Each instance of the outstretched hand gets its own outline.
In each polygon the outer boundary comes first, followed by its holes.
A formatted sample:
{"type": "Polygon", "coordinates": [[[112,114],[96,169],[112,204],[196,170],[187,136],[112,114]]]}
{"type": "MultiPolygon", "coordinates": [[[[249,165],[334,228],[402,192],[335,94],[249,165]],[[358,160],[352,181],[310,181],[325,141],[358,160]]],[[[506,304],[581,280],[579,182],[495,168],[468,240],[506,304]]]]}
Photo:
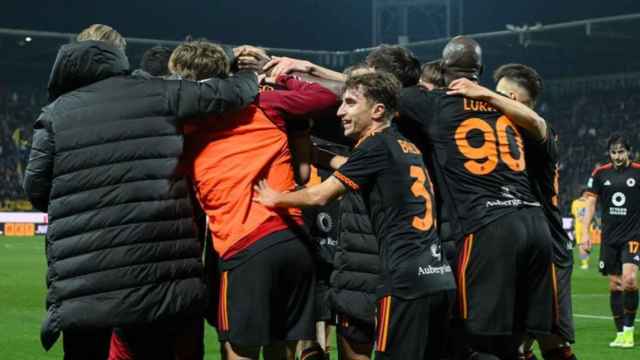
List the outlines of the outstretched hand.
{"type": "Polygon", "coordinates": [[[277,57],[273,56],[271,60],[264,65],[263,70],[266,72],[270,72],[270,76],[276,78],[280,75],[284,75],[289,74],[293,72],[310,73],[314,65],[310,61],[296,59],[285,57],[277,57]]]}
{"type": "Polygon", "coordinates": [[[261,179],[254,187],[254,201],[262,204],[268,207],[277,207],[278,201],[282,193],[275,190],[270,187],[265,179],[261,179]]]}
{"type": "Polygon", "coordinates": [[[486,98],[491,95],[491,90],[488,89],[482,86],[477,83],[465,78],[455,79],[449,86],[449,90],[447,92],[448,95],[461,95],[465,97],[478,100],[482,100],[486,98]]]}

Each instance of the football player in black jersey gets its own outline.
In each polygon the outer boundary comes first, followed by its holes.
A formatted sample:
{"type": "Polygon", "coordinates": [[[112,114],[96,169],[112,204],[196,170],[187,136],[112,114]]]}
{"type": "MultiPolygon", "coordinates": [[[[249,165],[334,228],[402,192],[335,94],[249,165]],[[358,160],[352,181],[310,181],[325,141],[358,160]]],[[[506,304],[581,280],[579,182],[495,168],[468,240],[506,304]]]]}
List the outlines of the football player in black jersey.
{"type": "Polygon", "coordinates": [[[368,73],[347,79],[342,104],[338,112],[346,134],[358,139],[358,143],[348,160],[331,177],[320,184],[303,190],[287,193],[274,192],[264,181],[256,186],[256,199],[268,206],[282,207],[323,205],[348,191],[359,191],[363,194],[379,244],[382,272],[378,291],[379,301],[376,348],[376,359],[441,359],[442,335],[448,312],[446,291],[455,287],[451,268],[442,254],[440,241],[436,232],[433,211],[431,183],[419,150],[389,126],[396,111],[399,83],[395,76],[385,73],[368,73]]]}
{"type": "MultiPolygon", "coordinates": [[[[553,335],[539,337],[538,340],[544,359],[576,359],[569,344],[574,342],[574,332],[571,296],[571,277],[573,266],[572,241],[563,229],[561,212],[558,206],[559,196],[558,192],[559,176],[559,155],[557,137],[554,131],[533,109],[543,88],[542,79],[534,69],[522,64],[507,64],[498,68],[494,74],[497,93],[466,79],[459,79],[451,83],[449,94],[459,94],[472,99],[485,101],[509,115],[514,124],[521,128],[524,142],[525,158],[531,187],[541,204],[549,222],[550,230],[553,236],[553,260],[555,267],[555,278],[558,284],[559,318],[553,330],[553,335]],[[506,100],[504,96],[516,100],[519,104],[506,100]]],[[[527,341],[522,348],[522,359],[536,359],[531,350],[532,341],[527,341]]]]}
{"type": "MultiPolygon", "coordinates": [[[[518,352],[512,336],[524,338],[524,334],[545,335],[551,331],[554,313],[554,297],[551,256],[552,239],[545,215],[533,192],[528,176],[521,130],[513,124],[506,111],[485,101],[475,100],[441,90],[426,91],[418,86],[401,90],[398,126],[401,130],[418,127],[421,133],[402,132],[425,150],[436,170],[436,182],[440,196],[462,227],[465,237],[460,243],[457,269],[459,314],[464,322],[472,349],[504,358],[517,358],[518,352]]],[[[480,45],[469,37],[455,37],[443,49],[442,67],[445,84],[449,86],[456,80],[465,78],[477,83],[482,67],[480,45]]],[[[503,96],[504,101],[517,103],[503,96]]],[[[521,109],[527,106],[518,104],[521,109]]]]}
{"type": "MultiPolygon", "coordinates": [[[[634,325],[638,304],[638,288],[637,275],[640,263],[640,163],[634,162],[630,159],[631,146],[623,135],[614,135],[609,138],[608,147],[610,162],[594,170],[588,183],[586,212],[584,218],[585,224],[590,224],[594,214],[596,203],[601,207],[603,231],[600,258],[600,270],[603,275],[608,275],[610,280],[610,301],[617,332],[615,340],[609,344],[613,347],[632,348],[634,344],[634,325]]],[[[591,237],[586,225],[583,230],[583,247],[588,251],[591,247],[591,237]]]]}

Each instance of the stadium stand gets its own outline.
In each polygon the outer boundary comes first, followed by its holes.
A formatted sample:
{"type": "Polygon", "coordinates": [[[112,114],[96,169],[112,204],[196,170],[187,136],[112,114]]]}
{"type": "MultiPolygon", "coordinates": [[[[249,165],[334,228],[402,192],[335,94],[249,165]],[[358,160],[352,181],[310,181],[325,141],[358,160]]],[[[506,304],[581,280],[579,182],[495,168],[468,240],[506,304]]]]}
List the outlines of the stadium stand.
{"type": "MultiPolygon", "coordinates": [[[[485,71],[481,82],[491,87],[490,73],[498,66],[508,62],[521,62],[535,67],[545,79],[545,91],[537,109],[557,128],[561,146],[561,181],[562,209],[567,217],[570,209],[570,199],[574,198],[580,185],[584,184],[595,163],[606,161],[605,143],[607,135],[614,131],[622,131],[631,136],[634,146],[640,143],[640,84],[640,48],[629,46],[629,41],[640,38],[640,13],[620,16],[548,25],[536,25],[489,33],[470,35],[480,42],[485,50],[485,71]]],[[[25,202],[21,187],[22,170],[29,152],[31,125],[41,106],[46,104],[46,81],[58,47],[72,38],[73,34],[0,28],[0,50],[8,55],[0,61],[0,159],[0,211],[30,209],[29,203],[25,202]]],[[[339,70],[363,60],[370,48],[349,51],[315,51],[291,49],[268,49],[271,54],[307,59],[317,64],[339,70]]],[[[179,41],[128,38],[127,53],[133,68],[139,63],[144,50],[155,45],[175,46],[179,41]]],[[[447,38],[406,44],[423,62],[438,58],[447,38]]]]}

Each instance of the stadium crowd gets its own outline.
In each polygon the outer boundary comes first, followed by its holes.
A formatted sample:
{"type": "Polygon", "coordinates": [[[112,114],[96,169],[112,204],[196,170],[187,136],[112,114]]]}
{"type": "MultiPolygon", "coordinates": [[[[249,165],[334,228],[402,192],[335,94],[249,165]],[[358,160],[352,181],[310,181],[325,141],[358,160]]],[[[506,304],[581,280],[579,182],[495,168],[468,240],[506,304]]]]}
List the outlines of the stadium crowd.
{"type": "MultiPolygon", "coordinates": [[[[112,27],[96,24],[82,31],[74,42],[61,47],[50,76],[48,104],[39,111],[40,98],[12,93],[3,98],[3,180],[21,184],[35,209],[49,213],[47,241],[47,314],[40,333],[43,346],[49,350],[62,333],[65,359],[202,359],[204,317],[216,328],[224,359],[328,359],[329,327],[335,325],[340,359],[381,359],[535,359],[532,343],[537,342],[545,360],[575,360],[571,301],[572,241],[562,227],[561,213],[597,164],[617,150],[616,165],[635,169],[624,156],[630,145],[622,136],[604,143],[611,129],[637,135],[637,122],[627,121],[640,113],[640,97],[626,94],[598,94],[572,99],[540,98],[544,82],[532,67],[507,63],[494,72],[495,87],[477,84],[483,69],[480,45],[470,37],[454,37],[443,49],[441,58],[422,65],[406,48],[383,45],[372,51],[364,62],[339,72],[302,60],[276,57],[254,46],[225,47],[203,40],[187,41],[173,50],[153,48],[139,70],[132,71],[125,54],[126,40],[112,27]],[[320,140],[330,124],[343,126],[340,136],[320,140]]],[[[627,276],[630,254],[618,289],[620,305],[624,297],[624,338],[621,324],[613,347],[633,347],[633,325],[638,304],[637,284],[627,276]]],[[[10,188],[4,197],[19,197],[20,190],[10,188]]]]}
{"type": "Polygon", "coordinates": [[[0,197],[0,203],[4,204],[7,200],[12,201],[25,199],[24,192],[21,186],[24,168],[27,162],[32,133],[32,123],[44,102],[43,96],[37,96],[45,93],[32,87],[23,87],[0,87],[0,197]]]}

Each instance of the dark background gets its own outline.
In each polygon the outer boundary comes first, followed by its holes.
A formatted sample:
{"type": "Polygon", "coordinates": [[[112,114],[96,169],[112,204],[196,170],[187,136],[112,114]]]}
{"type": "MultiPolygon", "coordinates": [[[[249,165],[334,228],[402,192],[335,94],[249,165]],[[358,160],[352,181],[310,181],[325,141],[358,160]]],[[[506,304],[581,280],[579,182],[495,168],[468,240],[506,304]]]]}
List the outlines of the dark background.
{"type": "MultiPolygon", "coordinates": [[[[65,0],[31,1],[3,0],[0,9],[0,27],[65,32],[76,32],[93,23],[102,23],[112,26],[126,36],[181,40],[188,34],[203,36],[216,41],[233,44],[250,43],[263,46],[308,49],[347,50],[371,45],[371,0],[294,0],[248,1],[180,0],[165,1],[159,0],[123,0],[71,1],[65,0]]],[[[516,24],[551,23],[636,12],[640,12],[640,1],[634,0],[464,0],[463,32],[470,33],[504,30],[507,23],[516,24]]],[[[427,39],[411,36],[412,41],[427,39]]]]}

